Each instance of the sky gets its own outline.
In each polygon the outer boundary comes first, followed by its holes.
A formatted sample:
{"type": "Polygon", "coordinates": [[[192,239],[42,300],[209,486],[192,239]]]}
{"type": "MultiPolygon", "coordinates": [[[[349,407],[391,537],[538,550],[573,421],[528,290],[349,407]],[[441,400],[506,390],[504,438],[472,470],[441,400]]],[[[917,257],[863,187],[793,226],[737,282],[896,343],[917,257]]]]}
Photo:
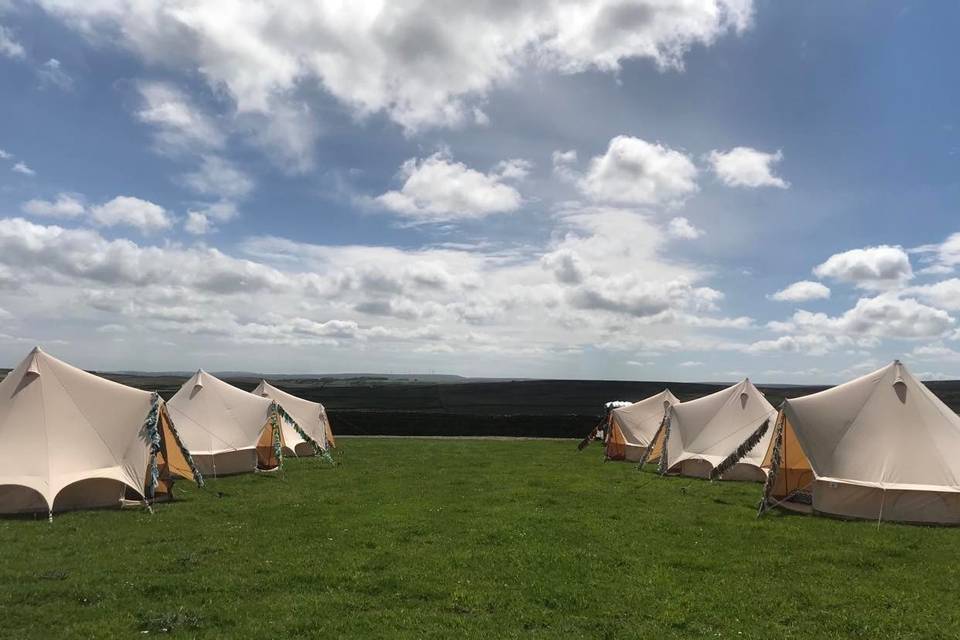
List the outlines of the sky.
{"type": "Polygon", "coordinates": [[[591,0],[346,2],[185,0],[0,0],[0,366],[13,366],[36,344],[78,366],[104,370],[242,370],[279,373],[445,373],[469,376],[661,380],[838,383],[899,358],[924,379],[960,378],[960,85],[952,68],[960,50],[954,31],[960,6],[946,3],[778,2],[739,0],[591,0]]]}

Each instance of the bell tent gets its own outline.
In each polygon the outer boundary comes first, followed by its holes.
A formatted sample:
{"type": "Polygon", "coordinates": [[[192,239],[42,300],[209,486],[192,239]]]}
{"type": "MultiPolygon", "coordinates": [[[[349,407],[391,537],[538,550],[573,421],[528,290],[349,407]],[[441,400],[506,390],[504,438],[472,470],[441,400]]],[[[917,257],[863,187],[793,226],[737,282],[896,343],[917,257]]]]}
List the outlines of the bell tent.
{"type": "Polygon", "coordinates": [[[250,393],[229,384],[200,369],[178,391],[167,404],[182,439],[202,473],[215,476],[276,469],[282,464],[283,434],[275,404],[271,399],[250,393]]]}
{"type": "Polygon", "coordinates": [[[277,403],[281,414],[281,426],[284,438],[284,452],[300,457],[316,455],[325,452],[329,447],[333,437],[328,438],[329,422],[324,408],[321,404],[297,397],[271,385],[262,379],[253,394],[270,399],[277,403]]]}
{"type": "Polygon", "coordinates": [[[722,469],[722,479],[763,481],[766,477],[761,465],[771,434],[769,427],[776,417],[776,410],[747,378],[739,383],[701,398],[672,406],[649,451],[648,456],[640,462],[659,460],[661,473],[675,473],[686,476],[707,478],[719,476],[715,471],[722,469]],[[737,459],[735,464],[725,463],[732,455],[737,459]]]}
{"type": "Polygon", "coordinates": [[[882,369],[827,390],[784,402],[762,464],[769,472],[760,511],[777,504],[793,509],[843,517],[923,523],[960,524],[960,418],[896,360],[882,369]]]}
{"type": "Polygon", "coordinates": [[[121,505],[127,498],[143,501],[170,497],[175,478],[192,479],[202,485],[202,478],[177,435],[162,399],[156,394],[122,385],[73,367],[36,348],[0,382],[0,513],[48,512],[121,505]]]}
{"type": "Polygon", "coordinates": [[[665,418],[666,414],[672,406],[678,404],[679,400],[667,389],[660,393],[635,403],[612,408],[609,413],[605,439],[605,457],[609,460],[625,460],[635,462],[641,460],[657,433],[665,418]]]}

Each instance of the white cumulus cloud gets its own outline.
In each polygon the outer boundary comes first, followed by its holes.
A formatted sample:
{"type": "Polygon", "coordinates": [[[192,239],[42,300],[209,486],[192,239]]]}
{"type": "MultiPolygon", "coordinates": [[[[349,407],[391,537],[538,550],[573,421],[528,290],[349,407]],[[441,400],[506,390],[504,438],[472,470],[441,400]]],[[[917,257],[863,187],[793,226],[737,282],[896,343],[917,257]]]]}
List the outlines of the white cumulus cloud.
{"type": "Polygon", "coordinates": [[[774,165],[778,164],[783,158],[782,152],[768,153],[751,148],[740,146],[725,152],[715,150],[710,153],[708,158],[713,170],[720,180],[728,186],[753,188],[766,187],[789,188],[789,183],[774,174],[774,165]]]}
{"type": "Polygon", "coordinates": [[[944,335],[954,327],[955,321],[946,311],[923,304],[912,298],[904,298],[892,293],[885,293],[871,298],[860,298],[854,307],[838,316],[829,316],[824,313],[814,313],[803,310],[797,311],[788,322],[774,323],[771,328],[781,331],[800,331],[806,333],[825,333],[837,335],[905,339],[939,337],[944,335]]]}
{"type": "Polygon", "coordinates": [[[24,162],[20,161],[20,162],[15,163],[11,170],[18,173],[29,176],[33,176],[37,173],[32,169],[24,162]]]}
{"type": "Polygon", "coordinates": [[[820,283],[812,281],[798,281],[781,290],[776,292],[770,296],[771,300],[789,302],[802,302],[821,299],[828,299],[831,293],[830,289],[826,286],[820,283]]]}
{"type": "Polygon", "coordinates": [[[16,59],[21,59],[25,57],[25,51],[22,45],[16,40],[11,32],[0,24],[0,55],[16,59]]]}
{"type": "Polygon", "coordinates": [[[952,278],[928,285],[916,286],[908,288],[907,292],[920,298],[938,307],[953,311],[960,311],[960,279],[956,278],[952,278]]]}
{"type": "Polygon", "coordinates": [[[681,239],[696,239],[704,235],[704,231],[696,227],[685,217],[675,217],[669,222],[667,230],[670,237],[681,239]]]}
{"type": "Polygon", "coordinates": [[[239,112],[269,114],[299,104],[301,91],[317,85],[360,115],[382,112],[408,130],[483,120],[476,112],[489,90],[515,78],[520,68],[533,65],[570,74],[590,68],[616,72],[624,59],[650,59],[661,69],[680,69],[685,53],[694,45],[709,45],[725,34],[742,32],[750,26],[753,8],[751,0],[687,0],[679,4],[646,0],[545,0],[521,3],[318,3],[307,0],[249,2],[218,0],[192,4],[168,0],[124,1],[39,0],[46,10],[92,39],[114,39],[149,62],[199,72],[214,89],[231,96],[239,112]]]}
{"type": "Polygon", "coordinates": [[[920,360],[926,360],[946,362],[960,362],[960,351],[947,347],[941,343],[935,343],[926,345],[918,346],[911,351],[910,356],[920,360]]]}
{"type": "Polygon", "coordinates": [[[585,175],[580,178],[578,185],[583,193],[600,202],[640,205],[667,205],[679,203],[698,190],[696,181],[697,168],[686,154],[657,143],[651,143],[638,138],[620,135],[612,138],[605,153],[592,159],[585,175]]]}
{"type": "Polygon", "coordinates": [[[172,227],[173,219],[164,208],[154,203],[131,196],[118,196],[103,204],[91,207],[90,212],[91,219],[97,224],[109,227],[120,225],[134,227],[145,233],[166,229],[172,227]]]}
{"type": "Polygon", "coordinates": [[[171,83],[153,81],[139,83],[137,87],[141,100],[140,108],[136,110],[135,115],[139,120],[156,128],[156,137],[157,145],[162,151],[177,152],[194,152],[198,149],[216,149],[222,147],[225,141],[225,136],[215,120],[196,106],[189,96],[171,83]]]}
{"type": "Polygon", "coordinates": [[[214,229],[214,225],[204,213],[192,210],[187,212],[187,217],[184,222],[184,230],[193,235],[203,235],[209,233],[214,229]]]}
{"type": "Polygon", "coordinates": [[[67,193],[59,193],[55,200],[30,199],[22,204],[21,208],[24,213],[40,217],[71,218],[75,218],[82,215],[86,212],[86,208],[79,196],[67,193]]]}
{"type": "Polygon", "coordinates": [[[195,171],[184,174],[181,179],[185,185],[200,194],[228,199],[241,199],[247,196],[254,188],[254,180],[228,160],[216,155],[204,155],[200,167],[195,171]]]}
{"type": "Polygon", "coordinates": [[[960,263],[960,231],[950,235],[943,243],[927,245],[911,249],[910,253],[920,254],[922,260],[929,265],[920,271],[920,273],[931,274],[942,274],[951,273],[960,263]]]}
{"type": "Polygon", "coordinates": [[[235,204],[228,201],[221,201],[193,209],[189,209],[184,224],[184,230],[193,235],[203,235],[215,231],[217,222],[222,223],[235,219],[239,214],[235,204]]]}
{"type": "Polygon", "coordinates": [[[401,189],[386,192],[375,199],[376,203],[389,210],[417,221],[425,222],[477,218],[496,213],[513,212],[521,206],[522,198],[516,188],[503,182],[505,170],[513,178],[522,178],[526,170],[515,159],[510,165],[486,174],[455,161],[446,152],[438,152],[424,159],[410,159],[403,164],[400,174],[404,181],[401,189]]]}
{"type": "Polygon", "coordinates": [[[914,277],[908,254],[903,248],[898,246],[881,245],[879,246],[851,250],[833,255],[823,263],[814,268],[813,273],[820,278],[828,278],[851,284],[863,289],[888,289],[902,285],[914,277]]]}
{"type": "Polygon", "coordinates": [[[43,87],[54,87],[64,91],[68,91],[72,89],[74,84],[73,78],[65,71],[61,62],[55,58],[50,58],[37,69],[37,74],[43,87]]]}

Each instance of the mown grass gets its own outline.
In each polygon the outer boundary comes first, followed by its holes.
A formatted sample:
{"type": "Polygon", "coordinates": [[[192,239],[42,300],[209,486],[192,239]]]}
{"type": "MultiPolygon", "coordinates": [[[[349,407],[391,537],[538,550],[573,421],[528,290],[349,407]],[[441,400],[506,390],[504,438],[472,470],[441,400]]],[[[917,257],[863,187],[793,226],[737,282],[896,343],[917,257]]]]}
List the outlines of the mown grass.
{"type": "Polygon", "coordinates": [[[119,638],[170,633],[182,637],[255,637],[685,638],[696,637],[775,638],[960,638],[960,609],[955,598],[960,571],[960,529],[852,522],[775,513],[758,520],[754,516],[760,485],[657,478],[628,464],[601,463],[597,447],[578,454],[572,442],[343,438],[343,465],[331,469],[312,459],[289,461],[285,476],[243,476],[211,480],[206,491],[180,485],[178,502],[157,506],[153,515],[138,511],[77,512],[41,520],[0,519],[0,636],[14,638],[119,638]]]}

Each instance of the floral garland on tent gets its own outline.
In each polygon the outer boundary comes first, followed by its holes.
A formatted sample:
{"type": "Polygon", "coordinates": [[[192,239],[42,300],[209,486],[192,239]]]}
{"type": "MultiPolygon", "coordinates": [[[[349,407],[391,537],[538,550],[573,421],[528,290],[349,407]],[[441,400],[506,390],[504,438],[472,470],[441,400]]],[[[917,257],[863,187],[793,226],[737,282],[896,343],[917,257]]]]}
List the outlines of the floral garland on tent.
{"type": "Polygon", "coordinates": [[[274,404],[275,411],[271,414],[272,435],[274,454],[278,462],[277,468],[281,470],[283,469],[282,439],[279,423],[277,419],[279,407],[279,404],[275,403],[274,404]]]}
{"type": "Polygon", "coordinates": [[[159,481],[159,469],[157,463],[157,456],[161,450],[161,436],[158,424],[159,422],[159,397],[155,392],[152,396],[152,401],[150,410],[147,415],[142,428],[146,435],[150,444],[149,479],[146,489],[146,499],[153,499],[155,495],[155,491],[159,481]]]}
{"type": "Polygon", "coordinates": [[[726,458],[713,468],[710,474],[710,480],[716,480],[724,473],[736,464],[752,450],[762,439],[769,427],[770,420],[768,418],[742,443],[726,458]]]}
{"type": "Polygon", "coordinates": [[[658,473],[661,475],[665,475],[668,470],[668,447],[671,425],[671,417],[669,413],[665,415],[663,427],[664,431],[663,442],[662,448],[658,462],[658,473]]]}
{"type": "MultiPolygon", "coordinates": [[[[152,395],[151,408],[145,420],[142,428],[145,433],[150,444],[149,481],[146,490],[146,499],[154,499],[156,487],[159,483],[159,468],[157,462],[157,457],[161,452],[162,438],[160,430],[160,409],[162,401],[155,391],[152,395]]],[[[179,448],[192,472],[198,487],[204,487],[204,480],[191,455],[184,446],[175,429],[171,427],[170,431],[174,437],[175,443],[179,448]]]]}
{"type": "Polygon", "coordinates": [[[762,498],[758,506],[758,517],[764,513],[767,509],[770,496],[774,488],[777,475],[782,462],[782,448],[784,432],[784,418],[782,412],[780,417],[777,421],[774,434],[774,446],[772,450],[770,466],[764,486],[762,498]]]}

